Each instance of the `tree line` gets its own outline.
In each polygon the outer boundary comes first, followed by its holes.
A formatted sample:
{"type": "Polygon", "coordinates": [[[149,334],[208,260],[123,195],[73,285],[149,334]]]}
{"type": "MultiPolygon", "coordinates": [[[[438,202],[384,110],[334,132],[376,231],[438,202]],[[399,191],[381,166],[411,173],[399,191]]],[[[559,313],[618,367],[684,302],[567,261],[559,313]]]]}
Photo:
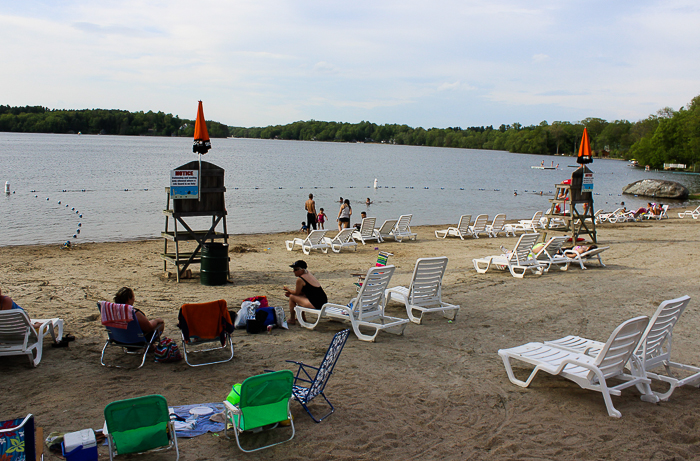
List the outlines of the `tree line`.
{"type": "Polygon", "coordinates": [[[636,158],[641,165],[648,165],[652,168],[663,168],[663,163],[685,163],[690,167],[700,162],[700,96],[696,96],[687,107],[676,111],[667,107],[645,119],[634,122],[623,120],[608,121],[598,118],[587,118],[577,123],[557,121],[550,124],[543,120],[539,125],[523,126],[518,123],[507,125],[503,124],[496,128],[492,126],[435,128],[425,129],[396,124],[379,125],[365,121],[355,124],[338,122],[308,121],[298,121],[290,124],[261,127],[229,127],[233,137],[296,140],[344,142],[376,142],[408,145],[503,150],[511,152],[547,155],[577,153],[584,127],[588,130],[592,148],[596,154],[625,159],[636,158]]]}
{"type": "MultiPolygon", "coordinates": [[[[598,118],[587,118],[579,122],[556,121],[550,124],[544,121],[537,125],[523,126],[519,123],[503,124],[496,128],[492,126],[433,128],[412,127],[398,124],[380,125],[366,121],[358,123],[327,122],[314,120],[264,127],[232,127],[213,121],[206,121],[210,137],[228,137],[344,142],[376,142],[406,145],[501,150],[542,155],[573,154],[577,152],[584,127],[588,130],[592,148],[596,154],[625,159],[635,158],[640,164],[659,170],[666,163],[682,163],[693,169],[700,161],[700,95],[677,111],[667,107],[644,119],[634,122],[623,120],[608,121],[598,118]]],[[[176,136],[194,137],[194,121],[161,112],[131,112],[120,110],[89,109],[81,110],[54,110],[39,106],[12,107],[0,105],[0,131],[55,133],[176,136]]]]}
{"type": "MultiPolygon", "coordinates": [[[[194,121],[177,117],[163,112],[133,112],[110,109],[59,110],[36,106],[15,107],[0,105],[0,131],[17,132],[50,133],[67,133],[129,135],[180,136],[193,137],[194,133],[194,121]]],[[[213,121],[207,121],[207,128],[211,138],[229,137],[229,126],[213,121]]]]}

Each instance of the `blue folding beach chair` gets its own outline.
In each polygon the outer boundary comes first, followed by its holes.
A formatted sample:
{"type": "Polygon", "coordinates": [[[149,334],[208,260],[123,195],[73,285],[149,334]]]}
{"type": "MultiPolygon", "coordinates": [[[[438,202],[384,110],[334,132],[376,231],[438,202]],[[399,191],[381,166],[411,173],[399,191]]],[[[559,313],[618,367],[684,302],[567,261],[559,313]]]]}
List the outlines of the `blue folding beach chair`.
{"type": "MultiPolygon", "coordinates": [[[[29,414],[24,418],[19,418],[0,422],[0,459],[4,461],[32,461],[36,459],[43,459],[43,453],[37,453],[37,449],[34,420],[33,414],[29,414]]],[[[38,448],[44,445],[38,444],[38,448]]]]}
{"type": "Polygon", "coordinates": [[[318,423],[334,412],[334,407],[324,394],[324,390],[332,374],[337,361],[348,338],[351,329],[346,329],[339,332],[335,335],[319,368],[315,367],[299,362],[287,360],[287,362],[297,364],[299,367],[296,373],[293,388],[293,396],[302,406],[313,420],[318,423]],[[311,401],[318,395],[322,396],[330,408],[330,411],[320,419],[316,419],[308,407],[311,401]],[[315,370],[315,377],[311,376],[315,370]],[[309,387],[304,387],[305,383],[309,387]]]}
{"type": "MultiPolygon", "coordinates": [[[[126,354],[142,356],[141,364],[136,369],[140,368],[144,365],[149,346],[158,342],[161,333],[156,329],[150,338],[146,338],[136,318],[127,323],[127,329],[122,329],[104,325],[108,334],[108,338],[102,350],[101,359],[101,363],[103,366],[119,368],[130,368],[114,364],[106,364],[104,360],[106,350],[110,346],[122,347],[126,354]]],[[[98,311],[101,305],[98,302],[98,311]]]]}

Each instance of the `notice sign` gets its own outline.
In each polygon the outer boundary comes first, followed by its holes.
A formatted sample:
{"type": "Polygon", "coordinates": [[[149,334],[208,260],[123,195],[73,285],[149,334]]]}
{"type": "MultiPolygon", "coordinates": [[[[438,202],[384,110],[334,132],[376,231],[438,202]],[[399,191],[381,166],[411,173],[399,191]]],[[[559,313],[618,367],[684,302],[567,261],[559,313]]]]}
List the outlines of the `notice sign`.
{"type": "Polygon", "coordinates": [[[170,194],[173,199],[197,199],[199,195],[198,170],[171,170],[170,187],[170,194]]]}
{"type": "Polygon", "coordinates": [[[583,173],[581,192],[592,192],[593,190],[593,173],[583,173]]]}

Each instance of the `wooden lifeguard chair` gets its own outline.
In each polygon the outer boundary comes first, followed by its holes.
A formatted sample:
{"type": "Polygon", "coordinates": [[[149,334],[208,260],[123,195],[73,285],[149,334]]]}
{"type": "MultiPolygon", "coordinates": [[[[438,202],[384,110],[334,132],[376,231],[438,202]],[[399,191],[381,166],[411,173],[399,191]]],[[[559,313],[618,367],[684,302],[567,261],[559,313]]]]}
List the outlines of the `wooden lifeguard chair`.
{"type": "MultiPolygon", "coordinates": [[[[201,171],[199,161],[192,161],[174,170],[199,170],[199,199],[182,199],[172,198],[169,187],[165,188],[167,195],[166,209],[162,211],[165,216],[165,230],[160,234],[164,239],[164,252],[160,255],[164,261],[164,271],[167,270],[168,261],[177,267],[177,282],[191,264],[201,264],[201,252],[203,244],[221,241],[227,246],[228,240],[226,217],[224,177],[225,170],[211,163],[201,161],[201,171]],[[205,230],[194,230],[185,220],[197,217],[211,217],[211,226],[205,230]],[[181,242],[196,242],[196,247],[191,251],[182,251],[181,242]],[[169,242],[174,242],[175,246],[173,253],[168,251],[169,242]],[[171,219],[173,224],[173,230],[168,229],[171,219]],[[216,231],[221,223],[223,231],[216,231]]],[[[226,264],[227,278],[231,276],[228,266],[228,252],[226,264]]]]}
{"type": "Polygon", "coordinates": [[[572,173],[570,184],[555,184],[555,198],[549,199],[551,206],[550,211],[545,216],[546,220],[543,239],[546,239],[548,230],[556,230],[571,233],[571,237],[574,244],[580,235],[589,235],[593,242],[597,244],[597,235],[595,225],[593,199],[591,190],[584,188],[584,184],[592,184],[592,171],[583,165],[572,173]]]}

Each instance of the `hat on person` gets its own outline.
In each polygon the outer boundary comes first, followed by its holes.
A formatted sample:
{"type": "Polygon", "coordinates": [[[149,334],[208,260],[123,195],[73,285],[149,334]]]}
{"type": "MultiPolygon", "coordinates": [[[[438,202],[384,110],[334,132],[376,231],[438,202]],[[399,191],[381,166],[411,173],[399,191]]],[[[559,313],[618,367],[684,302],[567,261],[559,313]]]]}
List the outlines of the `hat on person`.
{"type": "Polygon", "coordinates": [[[305,261],[301,260],[297,260],[291,265],[290,266],[290,267],[295,269],[299,268],[303,269],[307,269],[307,264],[305,261]]]}

